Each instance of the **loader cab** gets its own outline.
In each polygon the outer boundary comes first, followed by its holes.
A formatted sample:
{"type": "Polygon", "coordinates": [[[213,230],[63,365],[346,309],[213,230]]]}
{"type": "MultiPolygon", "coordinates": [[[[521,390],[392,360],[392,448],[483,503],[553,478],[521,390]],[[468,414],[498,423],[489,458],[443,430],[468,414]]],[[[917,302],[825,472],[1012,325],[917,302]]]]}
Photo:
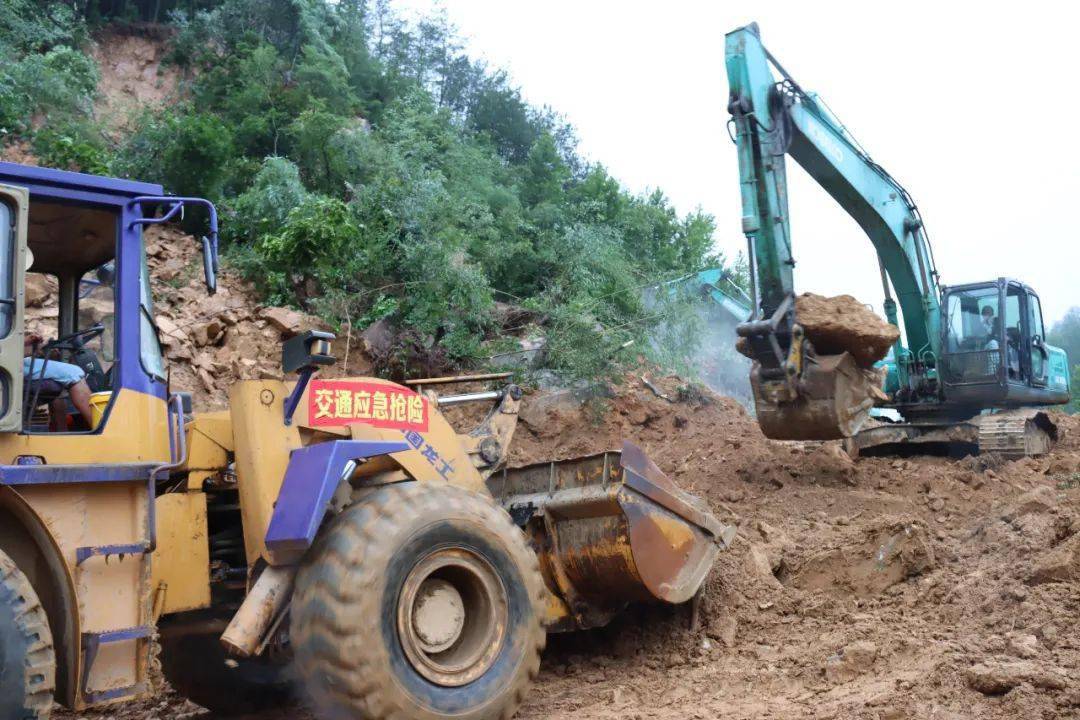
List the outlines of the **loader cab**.
{"type": "Polygon", "coordinates": [[[946,401],[983,407],[992,402],[1001,406],[1057,404],[1069,400],[1068,364],[1063,351],[1047,344],[1040,300],[1032,288],[1016,280],[1001,277],[995,281],[945,288],[942,300],[942,385],[946,401]]]}
{"type": "Polygon", "coordinates": [[[0,338],[0,388],[2,394],[0,430],[25,434],[60,433],[100,434],[121,391],[131,391],[151,402],[165,402],[167,378],[155,323],[143,235],[145,226],[179,218],[185,206],[206,206],[212,219],[212,240],[203,240],[211,260],[205,267],[209,280],[216,267],[216,213],[206,200],[163,197],[161,186],[0,162],[0,201],[5,201],[6,231],[0,251],[0,275],[6,275],[10,288],[0,284],[0,303],[7,314],[0,322],[7,334],[0,338]],[[53,379],[64,365],[84,375],[92,403],[73,403],[76,388],[53,379]]]}

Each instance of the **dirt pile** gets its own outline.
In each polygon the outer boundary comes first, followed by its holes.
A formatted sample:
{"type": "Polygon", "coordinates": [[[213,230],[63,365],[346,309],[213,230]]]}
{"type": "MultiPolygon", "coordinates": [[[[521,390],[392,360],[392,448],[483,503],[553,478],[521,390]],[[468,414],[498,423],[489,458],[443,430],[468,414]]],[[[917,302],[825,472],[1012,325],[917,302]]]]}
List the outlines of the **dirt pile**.
{"type": "Polygon", "coordinates": [[[652,382],[677,402],[666,402],[632,379],[597,413],[558,406],[539,418],[524,418],[514,457],[525,460],[599,449],[621,435],[637,441],[683,486],[705,497],[719,516],[739,526],[737,545],[720,559],[710,579],[696,630],[686,609],[638,608],[601,631],[551,638],[538,693],[530,696],[523,718],[711,718],[938,718],[1075,717],[1080,710],[1080,638],[1069,620],[1080,608],[1080,589],[1074,577],[1080,539],[1080,457],[1075,419],[1057,416],[1065,437],[1051,457],[1004,463],[993,458],[850,459],[836,443],[773,442],[762,437],[753,420],[731,401],[685,390],[675,377],[652,382]]]}
{"type": "Polygon", "coordinates": [[[862,367],[870,367],[876,362],[884,358],[890,348],[899,337],[899,329],[883,320],[870,309],[850,295],[827,297],[807,292],[796,299],[796,318],[819,354],[838,354],[847,350],[862,367]]]}

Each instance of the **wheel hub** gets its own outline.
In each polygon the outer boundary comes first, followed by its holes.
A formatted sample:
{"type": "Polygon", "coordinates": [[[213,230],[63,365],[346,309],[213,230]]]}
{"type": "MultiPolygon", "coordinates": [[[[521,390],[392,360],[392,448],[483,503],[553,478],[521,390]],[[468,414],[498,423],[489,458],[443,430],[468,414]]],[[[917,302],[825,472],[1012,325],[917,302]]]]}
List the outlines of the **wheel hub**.
{"type": "Polygon", "coordinates": [[[460,686],[476,680],[492,666],[504,642],[507,625],[507,593],[496,572],[484,558],[465,548],[444,548],[431,553],[417,563],[406,578],[399,596],[397,615],[399,637],[407,659],[415,670],[430,681],[445,686],[460,686]]]}
{"type": "Polygon", "coordinates": [[[443,579],[428,577],[420,586],[412,615],[412,624],[420,642],[421,649],[428,653],[442,652],[452,646],[459,637],[464,626],[465,616],[464,605],[460,592],[450,583],[443,579]]]}

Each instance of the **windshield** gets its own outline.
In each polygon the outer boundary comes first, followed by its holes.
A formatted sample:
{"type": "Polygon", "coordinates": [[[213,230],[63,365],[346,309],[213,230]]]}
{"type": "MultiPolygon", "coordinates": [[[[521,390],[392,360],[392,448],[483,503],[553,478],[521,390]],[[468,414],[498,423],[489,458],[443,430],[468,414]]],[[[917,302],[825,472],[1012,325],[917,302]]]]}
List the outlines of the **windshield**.
{"type": "Polygon", "coordinates": [[[996,349],[1001,332],[1001,321],[999,309],[999,293],[996,287],[981,288],[954,292],[949,295],[947,309],[947,351],[952,352],[979,351],[996,349]]]}

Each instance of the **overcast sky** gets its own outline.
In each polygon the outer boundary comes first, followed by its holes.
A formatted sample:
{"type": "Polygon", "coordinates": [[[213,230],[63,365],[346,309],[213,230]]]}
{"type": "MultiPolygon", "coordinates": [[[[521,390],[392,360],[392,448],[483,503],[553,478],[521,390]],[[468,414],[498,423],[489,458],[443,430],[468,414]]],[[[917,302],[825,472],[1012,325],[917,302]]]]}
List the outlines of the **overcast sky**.
{"type": "MultiPolygon", "coordinates": [[[[913,194],[927,224],[943,282],[951,285],[1010,275],[1032,285],[1041,296],[1048,325],[1080,302],[1080,230],[1073,214],[1080,205],[1080,94],[1074,86],[1080,63],[1075,14],[1068,3],[1009,3],[1007,12],[990,9],[997,5],[938,2],[872,3],[625,1],[396,0],[397,7],[421,13],[442,6],[465,40],[470,54],[508,70],[528,101],[560,110],[577,129],[583,155],[604,165],[632,191],[661,187],[683,213],[699,206],[717,218],[717,245],[731,256],[742,247],[736,152],[725,131],[727,88],[723,54],[724,33],[756,19],[765,44],[804,89],[819,93],[872,155],[913,194]]],[[[849,293],[880,309],[882,293],[873,247],[857,225],[792,161],[788,163],[797,290],[831,294],[849,293]]]]}

